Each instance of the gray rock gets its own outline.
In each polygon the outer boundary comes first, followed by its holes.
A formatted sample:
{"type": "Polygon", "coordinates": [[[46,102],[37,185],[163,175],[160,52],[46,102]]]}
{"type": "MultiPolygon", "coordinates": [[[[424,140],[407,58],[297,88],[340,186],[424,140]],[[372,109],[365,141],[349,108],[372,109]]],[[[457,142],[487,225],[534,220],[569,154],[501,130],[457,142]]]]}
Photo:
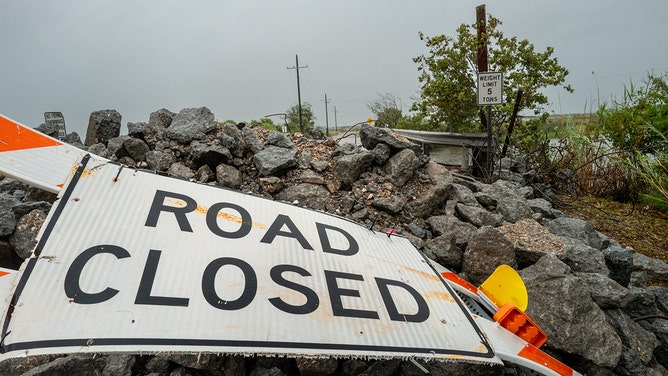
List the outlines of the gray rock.
{"type": "Polygon", "coordinates": [[[108,140],[106,145],[109,156],[113,159],[118,160],[128,155],[128,151],[124,148],[124,144],[126,140],[131,139],[131,137],[126,135],[115,137],[108,140]]]}
{"type": "Polygon", "coordinates": [[[571,267],[572,270],[577,272],[598,273],[605,275],[609,274],[604,257],[602,252],[589,246],[581,241],[577,239],[560,236],[560,240],[565,244],[565,251],[559,255],[560,260],[564,262],[571,267]]]}
{"type": "Polygon", "coordinates": [[[194,171],[181,162],[176,162],[171,165],[167,172],[171,176],[178,177],[184,179],[194,179],[195,175],[194,171]]]}
{"type": "Polygon", "coordinates": [[[148,125],[153,128],[168,128],[171,124],[176,114],[168,110],[163,108],[153,112],[149,116],[149,120],[148,125]]]}
{"type": "Polygon", "coordinates": [[[168,374],[170,369],[172,365],[171,361],[165,356],[154,356],[146,362],[145,370],[150,373],[163,374],[168,374]]]}
{"type": "Polygon", "coordinates": [[[214,169],[221,163],[229,163],[233,158],[233,157],[229,149],[221,145],[211,144],[198,141],[192,141],[190,144],[190,155],[198,164],[203,165],[205,164],[214,169]]]}
{"type": "Polygon", "coordinates": [[[275,131],[271,131],[266,138],[266,142],[271,145],[279,147],[291,149],[296,147],[292,141],[288,138],[286,134],[279,132],[275,131]]]}
{"type": "Polygon", "coordinates": [[[303,183],[298,185],[286,187],[275,195],[276,199],[293,203],[295,203],[300,206],[318,210],[324,210],[329,202],[331,195],[327,189],[320,185],[303,183]]]}
{"type": "Polygon", "coordinates": [[[329,166],[329,164],[327,161],[321,160],[311,161],[311,166],[314,170],[318,172],[322,172],[326,170],[329,166]]]}
{"type": "Polygon", "coordinates": [[[350,154],[344,154],[334,159],[334,163],[332,171],[335,177],[342,183],[344,187],[350,187],[354,182],[358,180],[361,174],[370,167],[374,160],[374,154],[368,151],[359,151],[361,152],[350,154]]]}
{"type": "Polygon", "coordinates": [[[372,150],[380,143],[385,144],[395,153],[401,150],[410,148],[416,151],[420,151],[421,147],[404,138],[393,133],[388,129],[378,128],[365,124],[363,124],[360,129],[360,140],[363,146],[368,150],[372,150]]]}
{"type": "Polygon", "coordinates": [[[574,274],[581,279],[586,285],[590,293],[592,298],[601,309],[615,309],[622,308],[628,305],[633,298],[633,296],[629,290],[608,277],[604,275],[596,273],[581,273],[579,272],[574,274]]]}
{"type": "Polygon", "coordinates": [[[650,279],[653,279],[663,281],[668,281],[668,265],[664,261],[652,258],[636,252],[637,253],[633,253],[633,271],[645,271],[650,279]]]}
{"type": "Polygon", "coordinates": [[[388,160],[384,167],[384,170],[387,174],[390,181],[397,187],[402,187],[408,180],[412,179],[413,175],[419,164],[418,158],[413,150],[409,149],[404,149],[397,153],[388,160]]]}
{"type": "Polygon", "coordinates": [[[216,175],[214,171],[207,165],[204,165],[199,168],[198,169],[196,173],[197,181],[201,183],[206,183],[216,179],[216,175]]]}
{"type": "Polygon", "coordinates": [[[40,376],[65,375],[99,376],[106,364],[106,357],[96,356],[98,354],[75,354],[60,358],[33,368],[21,375],[24,376],[40,376]]]}
{"type": "Polygon", "coordinates": [[[222,127],[217,135],[218,140],[220,140],[222,146],[226,147],[235,156],[240,158],[244,156],[245,152],[248,148],[243,132],[236,125],[227,123],[222,126],[222,127]]]}
{"type": "Polygon", "coordinates": [[[630,315],[632,318],[637,319],[643,317],[653,316],[662,314],[656,304],[656,297],[652,292],[644,288],[632,287],[628,288],[631,295],[631,300],[624,308],[624,312],[630,315]]]}
{"type": "Polygon", "coordinates": [[[251,127],[243,127],[241,130],[245,143],[248,147],[253,153],[257,153],[264,148],[264,143],[257,134],[251,127]]]}
{"type": "Polygon", "coordinates": [[[338,368],[339,364],[338,360],[334,358],[326,358],[322,359],[312,358],[303,358],[301,357],[296,359],[296,364],[299,371],[300,376],[320,376],[333,374],[338,368]]]}
{"type": "Polygon", "coordinates": [[[395,374],[399,368],[401,364],[401,360],[397,359],[391,359],[389,360],[380,360],[376,361],[368,367],[365,371],[360,374],[360,376],[391,376],[395,374]]]}
{"type": "Polygon", "coordinates": [[[648,319],[639,321],[638,322],[642,327],[654,334],[658,342],[658,346],[654,349],[654,355],[659,364],[665,367],[668,367],[668,320],[662,319],[648,319]]]}
{"type": "Polygon", "coordinates": [[[547,222],[545,225],[548,230],[552,233],[559,236],[580,240],[589,246],[597,250],[601,250],[602,242],[601,238],[591,224],[583,220],[579,219],[565,217],[561,217],[547,222]]]}
{"type": "Polygon", "coordinates": [[[128,156],[136,162],[141,162],[146,160],[146,154],[149,150],[149,146],[143,141],[135,138],[130,137],[124,141],[123,146],[128,156]]]}
{"type": "Polygon", "coordinates": [[[432,216],[427,219],[427,223],[435,234],[439,236],[443,235],[454,236],[456,244],[463,249],[466,248],[471,239],[477,231],[476,227],[469,223],[461,221],[453,216],[445,215],[443,216],[432,216]]]}
{"type": "Polygon", "coordinates": [[[513,224],[505,225],[498,228],[513,245],[515,248],[516,260],[521,267],[524,267],[533,264],[546,254],[548,253],[560,256],[564,254],[565,250],[565,244],[556,236],[550,233],[536,221],[531,219],[523,219],[513,224]]]}
{"type": "Polygon", "coordinates": [[[85,142],[84,145],[89,146],[99,142],[105,144],[112,138],[120,136],[121,122],[121,115],[115,110],[99,110],[91,113],[89,120],[85,142]]]}
{"type": "Polygon", "coordinates": [[[47,363],[53,360],[51,355],[33,355],[28,357],[10,358],[0,362],[0,375],[7,376],[21,376],[31,369],[47,363]]]}
{"type": "Polygon", "coordinates": [[[602,250],[606,265],[609,270],[608,276],[624,287],[628,287],[629,285],[633,268],[633,261],[632,250],[628,248],[623,248],[618,245],[612,245],[602,250]]]}
{"type": "Polygon", "coordinates": [[[280,178],[273,176],[267,177],[262,177],[258,180],[263,192],[268,193],[274,193],[279,191],[284,188],[284,183],[280,178]]]}
{"type": "Polygon", "coordinates": [[[652,358],[654,350],[659,344],[654,334],[646,330],[622,311],[617,309],[607,311],[606,313],[616,331],[620,336],[623,345],[630,348],[635,351],[644,365],[648,365],[652,358]]]}
{"type": "Polygon", "coordinates": [[[471,207],[476,207],[480,205],[471,189],[466,186],[457,183],[453,183],[448,194],[448,199],[471,207]]]}
{"type": "Polygon", "coordinates": [[[167,151],[157,151],[153,150],[146,153],[146,160],[150,168],[157,171],[167,171],[170,167],[176,160],[175,154],[167,151]]]}
{"type": "Polygon", "coordinates": [[[122,354],[109,354],[107,357],[107,363],[102,371],[102,375],[116,376],[132,376],[132,368],[135,364],[136,360],[135,356],[131,354],[122,354]]]}
{"type": "Polygon", "coordinates": [[[325,179],[319,174],[314,171],[309,169],[299,170],[296,180],[303,183],[307,183],[323,185],[325,184],[325,179]]]}
{"type": "Polygon", "coordinates": [[[664,315],[668,315],[668,288],[660,286],[651,286],[646,289],[650,292],[655,296],[655,303],[657,307],[664,315]]]}
{"type": "Polygon", "coordinates": [[[446,201],[448,197],[447,194],[450,188],[452,180],[450,179],[444,179],[431,186],[419,197],[414,198],[413,200],[409,202],[404,210],[407,215],[420,218],[424,218],[430,216],[436,209],[439,206],[446,201]]]}
{"type": "Polygon", "coordinates": [[[546,218],[555,218],[552,205],[550,202],[542,198],[533,198],[535,199],[530,199],[526,201],[528,206],[535,212],[533,213],[538,213],[542,214],[546,218]]]}
{"type": "Polygon", "coordinates": [[[177,141],[183,144],[189,144],[194,140],[201,140],[205,138],[205,135],[215,129],[217,125],[214,114],[206,107],[201,107],[197,108],[187,108],[183,109],[176,115],[168,128],[166,134],[169,139],[177,141]]]}
{"type": "Polygon", "coordinates": [[[494,214],[480,207],[475,207],[464,205],[459,202],[456,206],[456,211],[460,218],[472,224],[477,227],[488,226],[497,227],[502,223],[503,217],[499,214],[494,214]]]}
{"type": "Polygon", "coordinates": [[[585,283],[579,278],[569,273],[571,269],[554,255],[547,254],[535,264],[519,272],[527,288],[529,296],[529,305],[526,312],[547,335],[549,346],[562,351],[581,356],[599,366],[611,368],[616,366],[621,356],[622,348],[621,340],[613,328],[609,323],[604,313],[592,299],[585,283]]]}
{"type": "MultiPolygon", "coordinates": [[[[427,371],[430,376],[472,375],[479,376],[496,376],[505,374],[503,367],[499,365],[479,364],[463,362],[454,362],[434,361],[428,362],[418,361],[427,371]]],[[[398,375],[405,376],[424,376],[425,372],[419,368],[412,362],[403,361],[401,365],[398,375]]]]}
{"type": "Polygon", "coordinates": [[[87,147],[87,149],[90,153],[98,155],[105,158],[109,158],[110,154],[107,149],[106,145],[102,143],[96,143],[87,147]]]}
{"type": "Polygon", "coordinates": [[[495,210],[496,208],[497,202],[496,198],[491,195],[487,192],[481,192],[483,191],[479,192],[474,192],[474,196],[480,205],[481,205],[489,210],[495,210]]]}
{"type": "Polygon", "coordinates": [[[29,258],[32,254],[34,248],[37,243],[36,237],[40,229],[46,218],[46,213],[40,210],[34,210],[29,213],[21,217],[17,223],[16,230],[9,238],[9,242],[17,256],[23,259],[29,258]]]}
{"type": "Polygon", "coordinates": [[[265,176],[276,175],[297,165],[296,156],[297,149],[288,149],[275,146],[269,146],[254,154],[254,163],[258,170],[260,176],[265,176]]]}
{"type": "Polygon", "coordinates": [[[155,357],[163,357],[174,363],[190,369],[201,370],[220,370],[223,364],[224,358],[215,354],[205,353],[199,354],[160,354],[155,357]]]}
{"type": "Polygon", "coordinates": [[[243,182],[242,173],[234,167],[229,165],[223,164],[219,164],[216,168],[216,180],[221,186],[231,188],[236,188],[240,187],[243,182]]]}
{"type": "Polygon", "coordinates": [[[516,198],[512,196],[508,196],[502,199],[497,200],[496,210],[502,215],[505,220],[511,223],[514,223],[522,219],[531,218],[534,213],[532,209],[528,206],[525,200],[516,198]]]}
{"type": "Polygon", "coordinates": [[[379,143],[371,150],[375,157],[374,159],[375,163],[379,165],[383,165],[390,157],[391,153],[391,151],[390,147],[383,143],[379,143]]]}
{"type": "Polygon", "coordinates": [[[0,237],[4,237],[9,235],[13,233],[16,227],[17,222],[14,211],[13,212],[12,207],[0,200],[0,237]]]}
{"type": "Polygon", "coordinates": [[[426,241],[424,247],[433,253],[435,260],[440,264],[450,269],[457,270],[461,269],[463,255],[463,251],[456,246],[456,238],[452,235],[443,235],[426,241]]]}
{"type": "Polygon", "coordinates": [[[393,214],[397,213],[402,210],[407,201],[407,199],[402,196],[392,196],[390,197],[377,197],[373,199],[372,205],[375,207],[385,211],[389,213],[393,214]]]}
{"type": "Polygon", "coordinates": [[[471,239],[463,255],[462,271],[468,276],[471,283],[478,285],[482,283],[500,265],[505,264],[516,267],[514,247],[504,236],[499,230],[489,226],[483,226],[477,230],[471,239]]]}

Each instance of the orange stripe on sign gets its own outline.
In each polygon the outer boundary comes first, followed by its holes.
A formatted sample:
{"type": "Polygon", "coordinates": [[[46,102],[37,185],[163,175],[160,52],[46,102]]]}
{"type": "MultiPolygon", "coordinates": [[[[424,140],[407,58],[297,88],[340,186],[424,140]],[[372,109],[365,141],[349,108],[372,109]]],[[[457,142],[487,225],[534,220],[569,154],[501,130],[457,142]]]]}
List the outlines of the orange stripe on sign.
{"type": "Polygon", "coordinates": [[[538,364],[540,364],[556,372],[560,375],[565,376],[573,376],[573,370],[569,367],[540,350],[534,346],[528,343],[518,354],[519,356],[532,361],[538,364]]]}
{"type": "Polygon", "coordinates": [[[0,272],[0,277],[2,277],[6,275],[11,274],[9,272],[1,271],[0,272]]]}
{"type": "Polygon", "coordinates": [[[0,115],[0,152],[19,150],[51,146],[58,146],[63,144],[58,141],[22,125],[0,115]]]}
{"type": "Polygon", "coordinates": [[[456,284],[466,289],[474,294],[478,295],[478,289],[473,285],[459,276],[453,272],[442,272],[440,273],[443,278],[456,284]]]}

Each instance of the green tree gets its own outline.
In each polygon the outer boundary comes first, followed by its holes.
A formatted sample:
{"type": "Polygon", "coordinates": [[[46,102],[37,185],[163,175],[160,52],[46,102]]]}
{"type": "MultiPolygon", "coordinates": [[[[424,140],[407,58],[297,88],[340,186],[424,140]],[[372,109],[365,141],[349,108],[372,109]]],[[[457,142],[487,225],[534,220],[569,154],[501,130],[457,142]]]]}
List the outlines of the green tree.
{"type": "Polygon", "coordinates": [[[665,138],[668,133],[668,74],[661,75],[649,74],[639,86],[632,83],[625,88],[623,98],[601,106],[598,112],[600,123],[599,131],[612,141],[613,146],[621,150],[635,150],[640,149],[644,152],[653,152],[663,147],[663,153],[667,152],[665,138]]]}
{"type": "Polygon", "coordinates": [[[253,120],[252,119],[251,124],[262,127],[266,129],[273,130],[280,130],[280,126],[274,123],[272,119],[264,117],[258,120],[253,120]]]}
{"type": "MultiPolygon", "coordinates": [[[[429,37],[420,32],[419,38],[426,43],[429,52],[413,59],[418,65],[419,79],[421,91],[419,100],[413,104],[412,110],[420,111],[434,130],[469,131],[475,130],[480,111],[477,105],[476,91],[477,85],[477,54],[478,46],[476,25],[461,24],[453,37],[444,35],[429,37]]],[[[548,99],[540,90],[546,87],[564,84],[568,70],[559,65],[557,58],[553,57],[554,49],[548,46],[544,52],[537,52],[533,44],[526,40],[519,40],[515,37],[508,38],[498,29],[502,21],[490,15],[486,27],[488,46],[488,70],[502,72],[504,76],[504,105],[494,107],[493,124],[504,124],[511,116],[517,91],[522,89],[523,95],[520,104],[520,110],[530,109],[537,115],[543,112],[548,99]]],[[[571,85],[564,85],[563,88],[572,93],[571,85]]]]}
{"type": "Polygon", "coordinates": [[[403,116],[401,108],[400,100],[390,93],[381,94],[377,100],[371,102],[367,102],[367,106],[371,112],[376,116],[376,126],[386,126],[392,128],[396,128],[400,122],[403,116]]]}
{"type": "MultiPolygon", "coordinates": [[[[303,131],[307,132],[314,128],[316,118],[313,113],[311,106],[308,102],[302,104],[302,109],[301,113],[302,117],[303,131]]],[[[299,114],[299,105],[295,103],[290,109],[286,111],[288,124],[288,130],[291,132],[297,132],[301,131],[300,129],[299,114]]]]}

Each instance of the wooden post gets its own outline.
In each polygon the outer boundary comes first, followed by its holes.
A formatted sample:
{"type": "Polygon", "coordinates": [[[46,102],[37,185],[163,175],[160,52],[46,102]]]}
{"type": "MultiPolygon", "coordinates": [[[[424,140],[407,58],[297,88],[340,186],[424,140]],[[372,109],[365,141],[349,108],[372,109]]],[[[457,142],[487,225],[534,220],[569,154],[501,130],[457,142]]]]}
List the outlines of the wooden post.
{"type": "MultiPolygon", "coordinates": [[[[484,72],[488,72],[488,39],[486,29],[486,17],[485,4],[476,7],[477,42],[478,46],[477,55],[477,63],[478,73],[484,72]]],[[[492,180],[492,168],[493,164],[492,157],[492,113],[491,106],[487,105],[487,115],[485,118],[482,106],[480,109],[481,125],[486,128],[488,137],[486,159],[487,180],[490,184],[492,180]]]]}
{"type": "Polygon", "coordinates": [[[504,141],[503,150],[502,148],[501,158],[504,158],[506,155],[510,140],[514,127],[522,95],[523,95],[523,91],[520,89],[517,94],[514,105],[513,111],[508,129],[508,132],[504,141]]]}

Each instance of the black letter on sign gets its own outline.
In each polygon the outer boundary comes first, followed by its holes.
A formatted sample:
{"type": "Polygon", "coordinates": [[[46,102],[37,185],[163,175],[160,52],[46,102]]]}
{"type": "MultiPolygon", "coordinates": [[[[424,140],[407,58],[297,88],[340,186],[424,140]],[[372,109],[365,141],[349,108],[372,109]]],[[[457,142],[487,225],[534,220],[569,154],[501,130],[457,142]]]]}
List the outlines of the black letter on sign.
{"type": "Polygon", "coordinates": [[[325,274],[333,312],[334,316],[339,316],[363,318],[379,319],[377,312],[364,310],[350,309],[344,308],[342,303],[341,296],[361,297],[358,290],[346,289],[340,288],[337,284],[337,278],[363,281],[363,277],[361,275],[325,270],[325,274]]]}
{"type": "Polygon", "coordinates": [[[207,225],[211,232],[221,237],[235,239],[241,238],[247,235],[251,231],[252,225],[252,220],[250,215],[243,207],[230,203],[217,203],[212,205],[207,212],[206,219],[207,225]],[[241,227],[235,232],[228,232],[223,230],[218,227],[217,220],[218,213],[225,208],[231,208],[238,212],[241,216],[241,227]]]}
{"type": "Polygon", "coordinates": [[[155,296],[151,296],[152,290],[161,253],[161,250],[150,250],[137,293],[136,297],[135,304],[156,305],[173,306],[178,306],[187,307],[189,302],[188,298],[167,297],[155,296]]]}
{"type": "Polygon", "coordinates": [[[110,299],[120,291],[108,287],[104,290],[98,293],[90,294],[81,290],[80,281],[81,272],[86,263],[95,255],[103,253],[108,253],[113,255],[119,259],[125,258],[131,256],[128,251],[120,247],[112,245],[98,245],[87,249],[76,257],[67,272],[64,283],[64,289],[67,297],[73,299],[73,302],[81,304],[94,304],[103,302],[110,299]]]}
{"type": "Polygon", "coordinates": [[[316,225],[321,244],[324,252],[337,254],[342,255],[351,256],[357,253],[359,249],[359,246],[354,238],[348,233],[342,229],[332,226],[316,222],[316,225]],[[334,230],[340,233],[345,236],[349,244],[348,249],[345,250],[332,248],[327,235],[327,230],[334,230]]]}
{"type": "Polygon", "coordinates": [[[156,227],[160,212],[173,212],[176,218],[181,231],[193,232],[185,214],[193,211],[198,207],[196,201],[189,197],[181,194],[159,190],[157,190],[146,221],[145,226],[150,227],[156,227]],[[184,201],[187,205],[183,207],[169,206],[165,205],[164,202],[167,197],[184,201]]]}
{"type": "Polygon", "coordinates": [[[375,278],[378,287],[391,320],[395,321],[416,322],[422,322],[428,319],[430,312],[428,305],[422,296],[412,287],[402,282],[398,281],[380,278],[375,278]],[[410,315],[399,313],[387,285],[392,285],[402,288],[411,294],[417,304],[418,308],[417,313],[410,315]]]}
{"type": "Polygon", "coordinates": [[[249,264],[242,260],[234,258],[223,257],[213,260],[206,268],[203,274],[202,281],[202,291],[205,298],[210,305],[216,308],[224,310],[236,310],[241,309],[249,305],[255,297],[257,290],[257,278],[255,272],[249,264]],[[215,290],[215,280],[219,269],[226,265],[233,265],[237,267],[243,272],[245,281],[245,287],[243,292],[237,300],[231,301],[226,301],[220,298],[215,290]]]}
{"type": "Polygon", "coordinates": [[[271,244],[276,236],[279,235],[293,238],[299,241],[303,249],[314,250],[311,246],[288,216],[279,214],[268,230],[261,240],[262,243],[267,243],[271,244]],[[290,231],[280,231],[285,224],[290,231]]]}
{"type": "Polygon", "coordinates": [[[280,310],[293,314],[307,314],[316,310],[319,305],[319,299],[316,293],[311,289],[307,287],[285,279],[283,278],[282,273],[290,271],[298,274],[302,276],[311,276],[311,274],[306,270],[300,267],[286,264],[277,265],[271,269],[270,273],[271,279],[279,285],[301,293],[306,297],[307,302],[300,306],[296,306],[286,303],[279,297],[269,298],[270,303],[280,310]]]}

